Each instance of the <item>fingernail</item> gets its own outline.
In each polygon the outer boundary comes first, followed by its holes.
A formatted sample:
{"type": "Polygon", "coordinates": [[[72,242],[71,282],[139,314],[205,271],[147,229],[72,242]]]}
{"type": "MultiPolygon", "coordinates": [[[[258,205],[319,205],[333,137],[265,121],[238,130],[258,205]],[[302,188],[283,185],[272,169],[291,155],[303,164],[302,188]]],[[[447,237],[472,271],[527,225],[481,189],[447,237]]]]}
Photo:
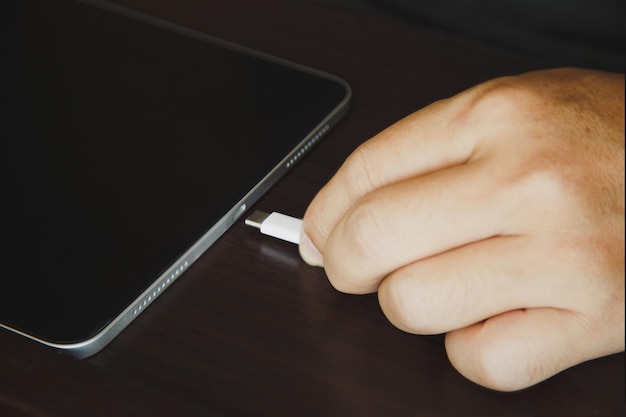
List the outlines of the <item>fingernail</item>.
{"type": "Polygon", "coordinates": [[[299,251],[301,256],[306,263],[313,266],[323,267],[323,257],[321,253],[313,243],[306,233],[303,232],[299,246],[299,251]]]}

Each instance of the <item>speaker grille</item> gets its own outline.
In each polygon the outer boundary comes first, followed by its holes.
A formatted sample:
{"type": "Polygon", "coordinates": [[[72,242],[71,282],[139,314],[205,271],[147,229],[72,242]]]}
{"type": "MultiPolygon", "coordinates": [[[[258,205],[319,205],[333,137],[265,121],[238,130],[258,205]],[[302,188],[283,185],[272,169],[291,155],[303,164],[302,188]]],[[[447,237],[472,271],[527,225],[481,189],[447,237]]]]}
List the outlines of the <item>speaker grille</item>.
{"type": "Polygon", "coordinates": [[[325,134],[326,134],[329,129],[329,125],[326,124],[308,141],[292,156],[286,164],[286,168],[291,168],[297,161],[299,159],[310,150],[311,147],[325,134]]]}
{"type": "Polygon", "coordinates": [[[143,299],[138,302],[133,309],[132,314],[134,316],[138,315],[141,311],[147,307],[155,298],[181,274],[189,264],[188,261],[183,261],[177,268],[173,270],[167,275],[160,280],[147,294],[143,299]]]}

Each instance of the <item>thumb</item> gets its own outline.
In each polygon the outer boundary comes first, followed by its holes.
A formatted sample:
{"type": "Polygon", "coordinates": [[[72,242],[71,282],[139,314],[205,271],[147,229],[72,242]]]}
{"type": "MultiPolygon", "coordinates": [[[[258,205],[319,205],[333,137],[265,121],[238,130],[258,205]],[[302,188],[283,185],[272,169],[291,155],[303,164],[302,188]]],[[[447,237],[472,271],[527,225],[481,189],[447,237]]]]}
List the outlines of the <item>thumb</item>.
{"type": "Polygon", "coordinates": [[[312,241],[304,229],[301,234],[301,237],[299,245],[299,251],[302,259],[310,265],[315,266],[323,266],[323,256],[319,250],[312,241]]]}

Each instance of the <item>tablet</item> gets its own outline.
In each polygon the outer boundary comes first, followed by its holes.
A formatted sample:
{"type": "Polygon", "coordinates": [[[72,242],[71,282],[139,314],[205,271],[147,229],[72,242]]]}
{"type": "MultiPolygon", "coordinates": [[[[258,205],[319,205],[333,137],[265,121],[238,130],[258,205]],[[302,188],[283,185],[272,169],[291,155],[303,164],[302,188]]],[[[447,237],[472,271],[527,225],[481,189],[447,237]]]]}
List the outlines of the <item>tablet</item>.
{"type": "Polygon", "coordinates": [[[3,5],[0,78],[2,153],[3,234],[0,322],[1,327],[80,358],[90,356],[102,349],[190,267],[248,208],[322,138],[347,111],[351,88],[337,77],[225,42],[206,35],[102,1],[50,0],[6,0],[3,5]]]}

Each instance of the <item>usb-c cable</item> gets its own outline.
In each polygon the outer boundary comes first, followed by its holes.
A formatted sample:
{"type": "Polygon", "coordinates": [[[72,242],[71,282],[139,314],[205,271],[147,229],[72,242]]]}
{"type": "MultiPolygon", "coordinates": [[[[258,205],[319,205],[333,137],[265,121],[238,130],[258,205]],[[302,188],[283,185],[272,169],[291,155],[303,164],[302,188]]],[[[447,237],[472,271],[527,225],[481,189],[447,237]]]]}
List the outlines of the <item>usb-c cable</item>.
{"type": "Polygon", "coordinates": [[[260,211],[255,211],[245,220],[245,224],[256,228],[260,229],[261,233],[296,244],[300,243],[302,225],[302,221],[303,220],[275,212],[270,214],[260,211]]]}

